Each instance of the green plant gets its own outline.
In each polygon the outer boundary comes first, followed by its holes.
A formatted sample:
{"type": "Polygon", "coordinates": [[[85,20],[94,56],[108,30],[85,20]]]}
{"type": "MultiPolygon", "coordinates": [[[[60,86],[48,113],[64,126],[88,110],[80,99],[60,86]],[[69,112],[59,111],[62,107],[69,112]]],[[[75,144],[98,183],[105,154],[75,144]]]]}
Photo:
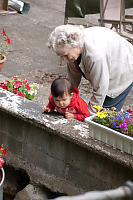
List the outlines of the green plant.
{"type": "Polygon", "coordinates": [[[126,110],[123,110],[119,112],[114,111],[116,110],[113,106],[111,110],[98,106],[95,105],[92,107],[96,108],[97,112],[96,116],[92,120],[98,123],[108,127],[117,131],[123,134],[125,134],[133,137],[133,112],[130,107],[126,110]]]}
{"type": "Polygon", "coordinates": [[[13,76],[11,81],[6,80],[5,82],[0,83],[0,87],[7,90],[8,91],[9,91],[22,97],[24,97],[30,100],[32,100],[35,96],[37,93],[37,89],[38,89],[43,86],[40,86],[42,85],[35,83],[31,83],[27,81],[29,80],[24,79],[26,78],[20,79],[15,76],[13,76]]]}
{"type": "Polygon", "coordinates": [[[0,33],[0,60],[4,59],[2,58],[7,54],[7,50],[9,43],[10,45],[10,39],[7,35],[5,30],[3,27],[3,29],[0,33]]]}

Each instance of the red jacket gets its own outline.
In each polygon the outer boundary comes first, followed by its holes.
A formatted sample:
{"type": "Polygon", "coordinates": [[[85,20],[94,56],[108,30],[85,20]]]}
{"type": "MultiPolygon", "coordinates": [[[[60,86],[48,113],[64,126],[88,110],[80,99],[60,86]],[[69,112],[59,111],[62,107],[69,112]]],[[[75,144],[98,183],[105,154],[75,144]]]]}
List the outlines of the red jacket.
{"type": "Polygon", "coordinates": [[[64,115],[65,115],[65,112],[69,112],[74,114],[75,119],[82,121],[87,117],[91,116],[90,115],[90,113],[88,109],[87,104],[83,99],[79,97],[79,92],[77,88],[73,87],[73,97],[70,104],[65,108],[61,108],[55,105],[53,96],[52,95],[51,93],[49,97],[49,102],[47,106],[46,107],[50,109],[50,112],[54,111],[56,108],[57,112],[58,112],[64,115]]]}

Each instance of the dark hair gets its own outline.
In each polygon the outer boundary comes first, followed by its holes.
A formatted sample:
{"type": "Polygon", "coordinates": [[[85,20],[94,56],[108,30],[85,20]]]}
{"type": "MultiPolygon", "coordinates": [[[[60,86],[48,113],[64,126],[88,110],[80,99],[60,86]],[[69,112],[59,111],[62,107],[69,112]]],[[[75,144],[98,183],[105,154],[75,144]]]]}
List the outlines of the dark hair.
{"type": "Polygon", "coordinates": [[[71,94],[73,90],[71,82],[67,79],[65,78],[58,78],[54,80],[51,86],[51,93],[53,96],[54,97],[60,97],[58,96],[62,97],[66,91],[67,92],[70,94],[71,94]]]}

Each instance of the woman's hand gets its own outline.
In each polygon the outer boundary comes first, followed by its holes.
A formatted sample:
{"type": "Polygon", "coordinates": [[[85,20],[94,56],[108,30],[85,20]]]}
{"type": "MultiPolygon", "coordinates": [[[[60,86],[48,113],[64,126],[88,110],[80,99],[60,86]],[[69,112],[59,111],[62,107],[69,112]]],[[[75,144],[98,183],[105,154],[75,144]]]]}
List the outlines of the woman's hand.
{"type": "Polygon", "coordinates": [[[74,120],[74,114],[73,114],[69,112],[65,112],[65,118],[68,119],[73,118],[74,120]]]}

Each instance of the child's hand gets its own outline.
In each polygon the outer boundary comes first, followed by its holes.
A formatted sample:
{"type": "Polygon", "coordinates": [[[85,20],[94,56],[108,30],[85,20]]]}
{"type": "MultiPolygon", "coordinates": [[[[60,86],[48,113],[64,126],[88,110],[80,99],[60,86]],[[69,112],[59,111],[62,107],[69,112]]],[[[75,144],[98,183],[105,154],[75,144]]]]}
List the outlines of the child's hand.
{"type": "Polygon", "coordinates": [[[65,118],[67,119],[74,118],[74,114],[73,114],[69,112],[65,112],[65,118]]]}
{"type": "Polygon", "coordinates": [[[50,112],[50,108],[45,107],[41,109],[43,110],[41,111],[46,112],[50,112]]]}

